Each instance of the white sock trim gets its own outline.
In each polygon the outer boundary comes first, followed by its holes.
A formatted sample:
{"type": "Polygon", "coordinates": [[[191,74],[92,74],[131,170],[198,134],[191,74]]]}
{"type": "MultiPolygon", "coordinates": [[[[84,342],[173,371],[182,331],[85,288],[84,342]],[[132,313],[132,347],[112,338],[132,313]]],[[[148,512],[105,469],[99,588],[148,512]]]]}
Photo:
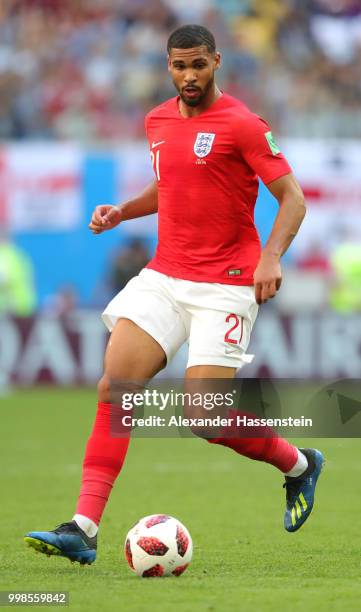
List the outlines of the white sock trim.
{"type": "Polygon", "coordinates": [[[296,477],[301,476],[303,472],[307,469],[308,465],[308,462],[306,456],[298,449],[297,448],[298,456],[297,461],[291,470],[285,474],[285,476],[296,477]]]}
{"type": "Polygon", "coordinates": [[[88,537],[94,537],[97,533],[98,529],[98,525],[93,521],[89,518],[83,515],[79,514],[75,514],[72,519],[76,522],[79,527],[85,532],[88,537]]]}

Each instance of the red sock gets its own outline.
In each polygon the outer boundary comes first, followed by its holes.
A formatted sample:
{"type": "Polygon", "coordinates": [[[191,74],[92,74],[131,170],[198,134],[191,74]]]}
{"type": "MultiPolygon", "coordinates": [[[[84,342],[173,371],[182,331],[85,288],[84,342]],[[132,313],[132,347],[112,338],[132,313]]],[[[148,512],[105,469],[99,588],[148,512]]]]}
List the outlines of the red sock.
{"type": "MultiPolygon", "coordinates": [[[[298,452],[296,447],[292,445],[286,440],[278,436],[270,427],[265,426],[256,428],[258,437],[244,437],[246,433],[255,432],[255,429],[242,427],[233,427],[227,431],[225,429],[226,436],[210,439],[208,441],[215,444],[220,444],[232,449],[242,455],[252,459],[265,462],[273,465],[284,473],[290,471],[297,461],[298,457],[298,452]]],[[[255,416],[248,413],[241,413],[246,416],[255,416]]]]}
{"type": "Polygon", "coordinates": [[[211,443],[223,445],[234,450],[238,453],[252,459],[272,464],[284,473],[290,471],[297,461],[297,448],[282,438],[278,437],[272,438],[217,438],[207,440],[211,443]]]}
{"type": "Polygon", "coordinates": [[[82,482],[76,510],[76,514],[81,514],[91,519],[98,525],[114,483],[123,465],[129,444],[129,434],[122,437],[112,437],[110,432],[111,410],[111,404],[99,402],[93,429],[87,443],[83,465],[82,482]]]}

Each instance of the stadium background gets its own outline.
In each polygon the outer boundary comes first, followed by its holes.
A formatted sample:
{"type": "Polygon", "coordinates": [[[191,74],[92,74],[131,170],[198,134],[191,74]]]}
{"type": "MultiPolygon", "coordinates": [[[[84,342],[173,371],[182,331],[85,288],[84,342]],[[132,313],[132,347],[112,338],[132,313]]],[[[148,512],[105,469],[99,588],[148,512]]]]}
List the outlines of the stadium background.
{"type": "MultiPolygon", "coordinates": [[[[143,127],[144,113],[174,93],[166,68],[165,45],[170,30],[183,22],[202,22],[214,31],[224,64],[217,76],[223,89],[244,100],[269,121],[306,194],[309,211],[301,233],[284,259],[285,283],[277,299],[263,308],[252,341],[252,351],[258,356],[247,375],[267,373],[277,376],[358,376],[361,370],[360,342],[361,220],[360,140],[361,130],[361,3],[350,0],[266,1],[258,0],[201,0],[195,4],[189,0],[115,1],[19,0],[0,4],[0,217],[1,221],[0,284],[1,339],[0,356],[3,386],[12,382],[31,384],[43,379],[61,384],[94,383],[99,373],[106,334],[98,320],[98,312],[151,255],[156,243],[156,221],[154,217],[128,223],[101,237],[93,237],[86,227],[95,204],[116,203],[138,192],[152,176],[143,127]]],[[[255,218],[264,243],[278,207],[262,185],[255,218]]],[[[185,347],[166,374],[181,375],[185,361],[185,347]]]]}
{"type": "MultiPolygon", "coordinates": [[[[217,77],[222,88],[244,101],[271,123],[275,136],[305,190],[309,210],[301,232],[283,261],[285,279],[279,296],[262,308],[249,351],[257,356],[244,375],[268,374],[280,378],[359,378],[361,371],[361,79],[361,3],[357,0],[49,0],[3,0],[0,5],[0,390],[2,411],[1,439],[3,491],[6,497],[0,527],[3,588],[71,588],[73,610],[122,609],[149,610],[149,600],[153,609],[168,610],[165,601],[174,602],[179,610],[281,610],[292,604],[292,610],[358,610],[360,597],[358,523],[359,493],[358,440],[321,440],[319,445],[327,456],[329,466],[318,513],[296,541],[282,533],[280,475],[222,450],[217,451],[194,440],[135,440],[125,472],[105,514],[99,561],[86,572],[33,557],[21,547],[21,535],[32,528],[50,528],[70,516],[79,485],[83,447],[92,423],[96,399],[95,384],[100,372],[107,334],[98,317],[109,298],[149,259],[156,242],[156,218],[129,222],[97,238],[86,229],[94,205],[117,202],[136,193],[152,175],[143,128],[144,113],[175,92],[166,72],[165,46],[169,32],[179,24],[199,21],[213,30],[224,62],[217,77]],[[139,516],[161,511],[176,515],[187,524],[195,540],[195,564],[180,582],[158,586],[147,584],[137,589],[119,555],[122,537],[139,516]]],[[[262,184],[255,217],[264,242],[278,207],[262,184]]],[[[181,376],[185,365],[186,346],[164,375],[181,376]]]]}

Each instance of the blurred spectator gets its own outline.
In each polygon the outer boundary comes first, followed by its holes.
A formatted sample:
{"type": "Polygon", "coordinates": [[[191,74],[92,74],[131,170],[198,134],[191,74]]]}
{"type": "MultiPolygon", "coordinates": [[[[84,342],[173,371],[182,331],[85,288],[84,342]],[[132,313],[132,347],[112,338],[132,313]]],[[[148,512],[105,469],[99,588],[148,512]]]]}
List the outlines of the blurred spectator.
{"type": "Polygon", "coordinates": [[[43,306],[43,311],[46,315],[57,318],[65,316],[75,310],[78,305],[79,300],[76,288],[71,285],[67,285],[60,288],[56,294],[48,296],[43,306]]]}
{"type": "Polygon", "coordinates": [[[217,78],[224,89],[242,98],[273,124],[275,130],[288,136],[361,136],[361,4],[359,0],[200,0],[62,0],[4,0],[0,5],[0,139],[74,139],[85,142],[144,138],[143,117],[149,109],[175,93],[166,70],[166,40],[171,30],[185,22],[200,22],[213,30],[223,57],[223,67],[217,78]]]}
{"type": "Polygon", "coordinates": [[[317,241],[310,243],[309,247],[303,257],[297,260],[296,266],[299,270],[306,271],[319,272],[326,276],[331,275],[332,271],[332,267],[329,256],[325,251],[325,245],[317,241]]]}
{"type": "Polygon", "coordinates": [[[130,279],[139,274],[139,273],[150,260],[151,256],[144,240],[137,238],[133,238],[128,245],[122,248],[116,255],[113,260],[113,264],[110,275],[110,282],[113,295],[119,292],[127,283],[130,279]]]}
{"type": "Polygon", "coordinates": [[[4,236],[0,236],[0,315],[9,314],[20,317],[25,317],[30,316],[34,313],[36,306],[36,297],[34,285],[32,264],[28,256],[14,244],[4,236]]]}
{"type": "Polygon", "coordinates": [[[330,304],[336,311],[347,313],[361,311],[361,243],[359,237],[350,232],[348,232],[338,246],[333,250],[332,257],[332,261],[335,277],[335,285],[331,293],[330,304]]]}

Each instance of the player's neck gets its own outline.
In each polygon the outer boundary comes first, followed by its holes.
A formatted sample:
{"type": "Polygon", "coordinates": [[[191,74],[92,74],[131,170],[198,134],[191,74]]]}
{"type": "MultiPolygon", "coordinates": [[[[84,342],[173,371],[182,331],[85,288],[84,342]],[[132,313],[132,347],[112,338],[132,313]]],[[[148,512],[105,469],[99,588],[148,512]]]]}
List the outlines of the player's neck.
{"type": "Polygon", "coordinates": [[[198,116],[212,106],[222,95],[221,90],[215,85],[202,102],[202,103],[195,107],[191,107],[185,104],[181,98],[179,98],[179,111],[183,118],[188,118],[198,116]]]}

